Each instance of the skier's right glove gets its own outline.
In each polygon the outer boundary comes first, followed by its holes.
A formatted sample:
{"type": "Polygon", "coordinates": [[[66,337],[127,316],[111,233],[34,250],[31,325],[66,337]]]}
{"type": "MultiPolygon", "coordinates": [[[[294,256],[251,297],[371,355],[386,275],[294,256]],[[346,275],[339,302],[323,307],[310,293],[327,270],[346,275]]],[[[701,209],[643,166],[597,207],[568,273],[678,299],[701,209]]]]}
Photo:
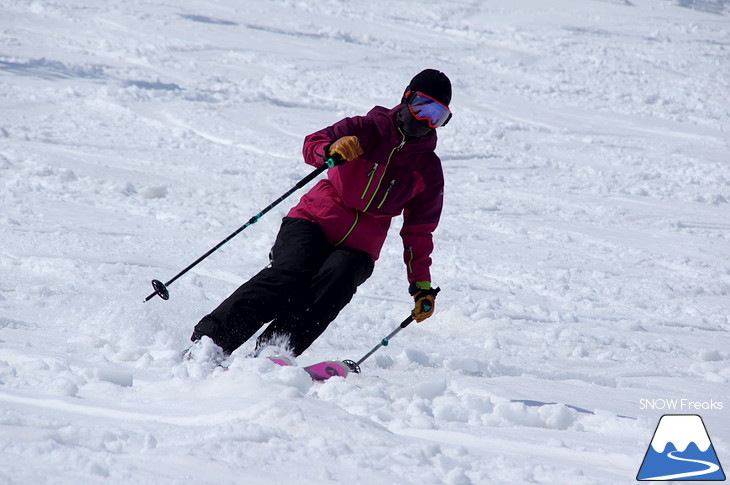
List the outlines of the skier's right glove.
{"type": "Polygon", "coordinates": [[[413,296],[414,300],[415,306],[411,314],[413,318],[416,322],[421,322],[432,316],[435,306],[435,298],[440,290],[438,287],[434,288],[430,288],[430,282],[414,282],[409,287],[409,293],[413,296]]]}
{"type": "Polygon", "coordinates": [[[344,161],[350,161],[364,154],[364,152],[357,137],[355,136],[346,136],[340,138],[332,143],[327,150],[327,155],[330,157],[338,157],[344,161]]]}

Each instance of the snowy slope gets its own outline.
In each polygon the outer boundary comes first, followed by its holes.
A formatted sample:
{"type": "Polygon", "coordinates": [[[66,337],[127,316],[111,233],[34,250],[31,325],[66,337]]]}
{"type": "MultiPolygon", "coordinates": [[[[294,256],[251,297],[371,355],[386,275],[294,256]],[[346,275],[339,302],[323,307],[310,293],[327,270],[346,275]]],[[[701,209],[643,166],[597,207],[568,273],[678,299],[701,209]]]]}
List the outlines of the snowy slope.
{"type": "MultiPolygon", "coordinates": [[[[503,483],[632,484],[660,416],[668,412],[701,413],[721,462],[730,462],[730,158],[730,6],[719,0],[482,0],[431,3],[424,0],[202,1],[3,0],[0,4],[0,456],[0,483],[499,484],[503,483]],[[433,319],[407,328],[363,365],[363,374],[313,385],[303,370],[242,357],[251,344],[235,354],[230,372],[213,371],[178,359],[196,322],[265,263],[281,217],[298,198],[297,194],[171,286],[171,300],[142,303],[152,278],[169,279],[309,172],[299,154],[304,135],[375,105],[394,106],[411,76],[427,66],[444,70],[454,82],[453,121],[438,134],[447,183],[446,208],[436,238],[433,281],[442,288],[433,319]],[[677,409],[652,408],[676,398],[677,409]]],[[[299,359],[301,365],[331,358],[359,358],[408,315],[411,309],[396,222],[373,275],[319,341],[299,359]]]]}

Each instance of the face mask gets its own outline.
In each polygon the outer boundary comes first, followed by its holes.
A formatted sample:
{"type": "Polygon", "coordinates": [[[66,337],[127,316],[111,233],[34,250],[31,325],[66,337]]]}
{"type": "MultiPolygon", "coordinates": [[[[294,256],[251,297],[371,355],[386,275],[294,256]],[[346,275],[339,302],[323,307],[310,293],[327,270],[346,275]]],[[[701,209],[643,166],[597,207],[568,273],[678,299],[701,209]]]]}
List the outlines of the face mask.
{"type": "Polygon", "coordinates": [[[414,117],[409,108],[408,105],[404,105],[397,113],[397,119],[399,127],[401,128],[407,137],[416,138],[421,138],[430,134],[433,130],[426,122],[420,121],[414,117]]]}

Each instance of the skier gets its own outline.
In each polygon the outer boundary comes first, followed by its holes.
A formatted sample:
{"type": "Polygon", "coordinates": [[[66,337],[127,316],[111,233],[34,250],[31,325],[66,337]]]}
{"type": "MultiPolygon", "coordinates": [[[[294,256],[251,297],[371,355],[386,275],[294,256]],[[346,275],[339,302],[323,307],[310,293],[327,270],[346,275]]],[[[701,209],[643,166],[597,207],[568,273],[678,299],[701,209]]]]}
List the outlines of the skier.
{"type": "Polygon", "coordinates": [[[432,315],[437,288],[432,288],[430,271],[433,233],[437,226],[442,208],[444,182],[440,159],[434,152],[437,141],[436,129],[450,120],[451,84],[446,74],[428,68],[412,78],[402,97],[401,103],[392,109],[376,106],[367,115],[346,118],[305,138],[303,149],[304,162],[317,167],[330,158],[339,162],[286,214],[270,254],[270,265],[251,278],[197,324],[191,337],[194,346],[187,352],[192,357],[196,346],[203,346],[201,339],[207,336],[215,343],[217,352],[227,356],[249,339],[265,324],[270,324],[257,339],[255,356],[269,345],[297,357],[312,344],[350,301],[359,286],[371,275],[393,217],[403,213],[402,236],[409,294],[414,298],[413,318],[419,323],[432,315]]]}

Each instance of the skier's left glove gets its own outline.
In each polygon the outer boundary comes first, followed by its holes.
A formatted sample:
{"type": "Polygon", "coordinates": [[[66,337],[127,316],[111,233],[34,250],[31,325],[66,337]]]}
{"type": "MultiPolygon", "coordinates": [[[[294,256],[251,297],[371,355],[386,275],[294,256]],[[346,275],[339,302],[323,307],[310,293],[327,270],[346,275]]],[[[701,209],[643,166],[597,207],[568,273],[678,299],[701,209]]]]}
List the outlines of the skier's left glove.
{"type": "Polygon", "coordinates": [[[440,290],[440,288],[431,288],[430,282],[420,281],[409,284],[409,293],[413,296],[414,300],[415,306],[411,313],[413,319],[417,322],[421,322],[432,316],[435,306],[435,300],[436,296],[440,290]]]}

